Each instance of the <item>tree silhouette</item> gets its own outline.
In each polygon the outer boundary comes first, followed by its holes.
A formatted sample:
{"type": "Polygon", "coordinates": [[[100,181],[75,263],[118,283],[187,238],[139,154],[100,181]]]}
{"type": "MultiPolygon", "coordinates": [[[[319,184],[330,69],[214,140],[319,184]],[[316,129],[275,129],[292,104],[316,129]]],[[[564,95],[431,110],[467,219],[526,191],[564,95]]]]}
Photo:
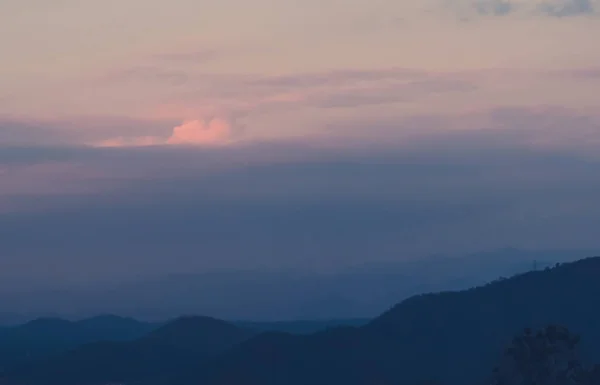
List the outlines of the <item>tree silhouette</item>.
{"type": "Polygon", "coordinates": [[[511,345],[506,349],[502,363],[494,371],[492,384],[497,385],[600,385],[598,381],[600,372],[599,368],[587,369],[581,364],[577,350],[580,340],[579,336],[571,333],[566,327],[552,325],[534,333],[531,329],[525,329],[523,333],[514,338],[511,345]]]}

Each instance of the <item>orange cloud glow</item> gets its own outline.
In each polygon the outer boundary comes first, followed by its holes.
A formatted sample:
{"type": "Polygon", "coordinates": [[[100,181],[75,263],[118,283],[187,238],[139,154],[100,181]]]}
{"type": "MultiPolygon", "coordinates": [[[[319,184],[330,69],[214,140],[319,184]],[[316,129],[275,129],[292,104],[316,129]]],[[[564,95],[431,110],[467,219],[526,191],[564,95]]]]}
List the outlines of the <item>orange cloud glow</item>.
{"type": "Polygon", "coordinates": [[[148,136],[136,137],[119,137],[92,143],[96,147],[136,147],[166,145],[184,145],[205,146],[222,145],[230,142],[232,134],[232,126],[228,121],[218,118],[214,118],[208,121],[202,120],[189,120],[185,121],[180,125],[173,128],[172,133],[169,137],[148,136]]]}
{"type": "Polygon", "coordinates": [[[133,138],[119,137],[101,141],[94,144],[94,146],[99,147],[136,147],[147,146],[160,145],[165,142],[161,138],[150,136],[145,136],[143,137],[135,137],[133,138]]]}
{"type": "Polygon", "coordinates": [[[231,125],[223,119],[216,118],[207,122],[199,120],[193,120],[184,122],[183,124],[174,128],[171,136],[167,139],[166,144],[182,144],[205,145],[222,144],[229,141],[231,134],[231,125]]]}

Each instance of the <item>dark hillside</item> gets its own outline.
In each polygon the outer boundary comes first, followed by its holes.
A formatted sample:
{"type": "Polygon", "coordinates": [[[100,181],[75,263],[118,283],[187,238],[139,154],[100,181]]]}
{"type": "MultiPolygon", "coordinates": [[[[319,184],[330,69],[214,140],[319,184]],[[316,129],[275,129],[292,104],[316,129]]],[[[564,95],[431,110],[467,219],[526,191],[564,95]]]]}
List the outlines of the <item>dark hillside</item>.
{"type": "Polygon", "coordinates": [[[97,384],[130,381],[154,380],[173,375],[181,371],[187,371],[203,363],[210,357],[220,353],[252,336],[252,331],[242,329],[223,321],[207,317],[189,317],[175,319],[137,340],[125,342],[102,342],[84,345],[57,356],[20,367],[8,373],[8,378],[17,383],[76,385],[74,384],[97,384]]]}
{"type": "Polygon", "coordinates": [[[600,310],[595,305],[600,293],[600,258],[590,258],[542,271],[532,272],[501,280],[469,290],[416,296],[402,302],[361,328],[336,329],[289,341],[289,337],[258,337],[222,356],[210,376],[201,376],[205,383],[217,385],[232,383],[275,385],[342,383],[346,384],[365,385],[373,383],[412,384],[428,379],[438,379],[447,384],[461,384],[475,382],[490,372],[502,348],[513,335],[526,327],[540,327],[547,324],[563,324],[584,337],[583,350],[588,359],[600,361],[600,310]]]}
{"type": "Polygon", "coordinates": [[[74,322],[55,318],[40,318],[21,325],[0,329],[0,368],[6,369],[18,364],[33,360],[40,359],[69,350],[83,344],[102,341],[125,341],[139,338],[156,328],[156,324],[141,322],[127,318],[105,315],[74,322]]]}
{"type": "Polygon", "coordinates": [[[269,332],[257,335],[224,322],[208,318],[189,317],[177,320],[134,342],[87,346],[41,365],[6,376],[4,380],[35,385],[90,385],[117,380],[143,381],[173,385],[326,385],[333,384],[356,385],[412,385],[424,380],[437,380],[446,385],[478,384],[487,376],[498,361],[503,350],[512,337],[528,327],[537,329],[550,324],[562,324],[583,337],[583,353],[586,360],[600,361],[600,311],[596,305],[600,292],[600,257],[583,260],[495,281],[486,285],[463,291],[421,295],[405,300],[365,325],[357,327],[335,327],[314,334],[296,335],[278,332],[269,332]]]}

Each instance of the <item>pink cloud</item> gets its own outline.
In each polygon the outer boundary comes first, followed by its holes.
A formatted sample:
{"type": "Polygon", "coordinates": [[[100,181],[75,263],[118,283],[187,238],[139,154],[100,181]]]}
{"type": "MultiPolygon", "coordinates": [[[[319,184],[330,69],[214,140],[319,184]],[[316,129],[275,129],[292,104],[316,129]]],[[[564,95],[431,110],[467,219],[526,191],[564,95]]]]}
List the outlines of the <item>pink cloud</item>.
{"type": "Polygon", "coordinates": [[[187,121],[173,129],[172,135],[167,139],[166,144],[181,144],[204,145],[226,144],[230,139],[232,131],[231,125],[226,120],[215,118],[207,122],[200,120],[195,120],[187,121]]]}
{"type": "Polygon", "coordinates": [[[136,147],[166,145],[183,145],[206,146],[224,145],[230,143],[232,138],[232,126],[227,120],[219,118],[214,118],[210,120],[186,120],[180,125],[173,128],[170,137],[149,136],[127,137],[122,136],[93,143],[92,145],[96,147],[136,147]]]}
{"type": "Polygon", "coordinates": [[[121,137],[114,138],[100,141],[94,144],[94,146],[99,147],[132,147],[151,146],[164,144],[164,140],[160,138],[152,136],[143,136],[141,137],[135,137],[131,138],[121,137]]]}

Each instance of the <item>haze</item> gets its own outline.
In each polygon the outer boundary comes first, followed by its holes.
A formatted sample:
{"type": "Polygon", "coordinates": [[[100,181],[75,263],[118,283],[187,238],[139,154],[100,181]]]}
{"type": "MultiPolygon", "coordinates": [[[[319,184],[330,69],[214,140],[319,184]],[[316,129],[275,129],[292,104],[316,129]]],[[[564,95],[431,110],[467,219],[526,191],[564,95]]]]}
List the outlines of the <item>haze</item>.
{"type": "MultiPolygon", "coordinates": [[[[357,266],[417,261],[432,254],[461,255],[511,247],[528,250],[599,250],[600,203],[600,51],[598,47],[600,2],[593,0],[303,0],[230,0],[210,1],[106,0],[101,2],[21,0],[3,0],[0,4],[0,171],[0,276],[2,297],[43,290],[101,289],[174,275],[230,271],[313,273],[338,273],[357,266]]],[[[376,308],[325,314],[326,304],[319,307],[318,316],[359,315],[382,310],[376,308]]],[[[43,312],[39,300],[8,311],[43,312]]],[[[80,301],[76,309],[61,304],[64,313],[93,312],[80,301]]],[[[252,308],[235,313],[218,310],[228,317],[252,317],[252,308]]],[[[262,315],[275,318],[275,311],[265,306],[262,315]]]]}

